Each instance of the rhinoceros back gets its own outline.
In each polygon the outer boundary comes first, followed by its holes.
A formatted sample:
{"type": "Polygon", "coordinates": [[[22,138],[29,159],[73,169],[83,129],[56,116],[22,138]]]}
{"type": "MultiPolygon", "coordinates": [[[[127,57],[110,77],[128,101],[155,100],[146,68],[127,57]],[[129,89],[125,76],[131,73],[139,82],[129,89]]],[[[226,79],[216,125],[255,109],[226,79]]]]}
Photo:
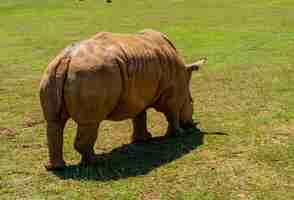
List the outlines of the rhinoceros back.
{"type": "Polygon", "coordinates": [[[93,37],[98,46],[102,46],[111,58],[117,63],[120,68],[121,75],[123,84],[123,88],[119,102],[113,111],[108,116],[109,119],[115,120],[119,120],[132,117],[147,107],[152,107],[157,101],[165,90],[170,87],[170,85],[175,84],[180,71],[183,71],[184,65],[182,60],[178,55],[175,47],[163,33],[151,30],[146,30],[134,35],[106,33],[100,33],[93,37]]]}
{"type": "Polygon", "coordinates": [[[66,49],[53,60],[49,65],[41,83],[40,97],[45,116],[48,120],[58,120],[63,107],[75,121],[81,121],[86,123],[95,121],[104,117],[111,120],[121,120],[134,117],[143,110],[149,107],[153,107],[161,101],[162,94],[172,86],[178,84],[178,80],[185,67],[174,46],[165,35],[159,32],[151,30],[146,30],[136,34],[118,34],[105,32],[99,33],[87,40],[81,42],[66,49]]]}

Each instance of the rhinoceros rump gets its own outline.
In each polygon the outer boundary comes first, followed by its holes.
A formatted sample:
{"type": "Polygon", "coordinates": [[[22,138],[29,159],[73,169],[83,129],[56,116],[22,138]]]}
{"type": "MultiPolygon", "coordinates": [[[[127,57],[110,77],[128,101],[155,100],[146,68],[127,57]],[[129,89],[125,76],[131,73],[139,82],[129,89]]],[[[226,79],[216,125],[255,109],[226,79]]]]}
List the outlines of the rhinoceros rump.
{"type": "Polygon", "coordinates": [[[186,65],[179,56],[173,44],[164,34],[154,30],[145,30],[137,34],[118,34],[106,32],[101,32],[86,40],[72,45],[61,52],[48,66],[42,78],[40,85],[40,99],[43,112],[47,125],[47,136],[49,152],[49,163],[45,166],[49,170],[56,170],[64,167],[65,163],[63,159],[63,130],[66,122],[70,117],[78,124],[77,133],[74,144],[75,149],[82,155],[81,162],[87,164],[95,162],[95,155],[93,147],[97,138],[97,131],[101,120],[112,120],[117,121],[131,118],[133,123],[133,141],[141,141],[149,139],[151,135],[146,128],[146,109],[153,108],[165,114],[169,124],[167,134],[173,135],[183,129],[193,125],[192,117],[193,109],[192,100],[189,85],[192,71],[197,70],[199,66],[205,63],[207,59],[202,59],[192,64],[186,65]]]}

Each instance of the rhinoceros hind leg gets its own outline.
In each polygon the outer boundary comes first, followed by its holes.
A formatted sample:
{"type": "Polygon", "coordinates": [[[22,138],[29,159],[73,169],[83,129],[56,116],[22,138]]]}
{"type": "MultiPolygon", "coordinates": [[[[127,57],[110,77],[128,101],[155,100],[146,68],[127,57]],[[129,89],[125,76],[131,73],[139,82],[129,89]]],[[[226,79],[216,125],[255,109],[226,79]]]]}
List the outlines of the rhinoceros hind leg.
{"type": "Polygon", "coordinates": [[[132,142],[140,142],[149,140],[152,136],[151,133],[148,132],[146,123],[146,110],[145,110],[140,113],[132,120],[133,124],[133,131],[132,138],[132,142]]]}
{"type": "Polygon", "coordinates": [[[56,121],[48,121],[47,124],[47,138],[49,154],[49,162],[44,167],[48,170],[59,170],[65,167],[65,163],[63,159],[63,135],[64,127],[66,123],[67,119],[62,119],[64,120],[56,121]]]}
{"type": "Polygon", "coordinates": [[[82,155],[81,164],[89,165],[87,164],[94,164],[97,160],[97,156],[95,155],[94,148],[95,143],[97,139],[99,122],[95,124],[90,124],[84,125],[78,124],[78,128],[76,138],[75,136],[74,148],[82,155]]]}
{"type": "Polygon", "coordinates": [[[181,135],[184,131],[180,126],[178,114],[174,112],[170,112],[172,113],[166,113],[165,115],[167,119],[168,123],[168,128],[166,134],[166,136],[176,136],[181,135]]]}

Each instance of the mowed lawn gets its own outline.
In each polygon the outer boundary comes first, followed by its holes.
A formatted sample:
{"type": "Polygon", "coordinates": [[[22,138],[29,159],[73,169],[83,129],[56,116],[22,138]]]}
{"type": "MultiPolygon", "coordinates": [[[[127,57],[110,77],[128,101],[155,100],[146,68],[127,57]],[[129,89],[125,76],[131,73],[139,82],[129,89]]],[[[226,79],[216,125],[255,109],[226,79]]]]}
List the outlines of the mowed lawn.
{"type": "MultiPolygon", "coordinates": [[[[226,200],[235,199],[294,200],[294,0],[288,0],[137,0],[114,0],[110,5],[101,0],[42,0],[0,0],[0,199],[141,199],[148,200],[165,199],[226,200]],[[130,144],[131,128],[131,121],[115,122],[105,121],[101,126],[95,152],[101,155],[101,162],[91,167],[80,167],[76,165],[81,157],[72,149],[76,125],[71,121],[67,124],[65,135],[64,156],[69,165],[65,171],[56,173],[47,172],[43,166],[47,159],[47,146],[45,138],[45,126],[39,104],[38,88],[41,75],[49,61],[62,49],[70,43],[87,38],[99,31],[133,33],[145,28],[151,28],[159,30],[167,34],[188,62],[204,56],[209,57],[209,63],[194,74],[191,87],[195,110],[194,116],[204,134],[189,133],[177,138],[156,140],[143,144],[130,144]]],[[[148,114],[149,128],[155,136],[163,136],[167,124],[162,115],[151,110],[148,114]]]]}

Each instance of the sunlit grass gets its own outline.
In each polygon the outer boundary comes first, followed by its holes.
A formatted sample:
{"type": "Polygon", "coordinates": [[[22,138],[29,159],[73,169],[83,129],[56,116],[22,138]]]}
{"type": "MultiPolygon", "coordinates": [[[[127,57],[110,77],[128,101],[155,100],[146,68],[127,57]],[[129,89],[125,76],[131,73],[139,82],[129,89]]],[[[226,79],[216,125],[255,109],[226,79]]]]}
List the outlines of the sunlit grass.
{"type": "MultiPolygon", "coordinates": [[[[0,199],[162,199],[203,199],[207,200],[226,199],[294,199],[294,139],[294,78],[294,33],[294,2],[290,0],[197,0],[135,1],[129,0],[121,1],[115,0],[110,4],[96,0],[54,0],[46,1],[24,0],[1,0],[0,5],[0,199]],[[69,166],[65,172],[52,173],[45,171],[43,164],[47,159],[47,150],[45,136],[45,127],[39,105],[38,86],[41,75],[47,64],[61,49],[72,42],[84,39],[100,31],[127,32],[136,32],[145,28],[154,28],[166,33],[174,43],[188,62],[207,55],[210,63],[193,76],[191,87],[195,103],[195,119],[199,122],[204,134],[189,134],[178,138],[158,140],[145,144],[130,144],[131,125],[130,121],[118,122],[103,122],[96,147],[97,153],[101,155],[101,161],[97,166],[84,168],[76,166],[80,158],[73,148],[73,140],[75,133],[75,125],[71,120],[66,127],[64,154],[69,166]]],[[[162,136],[166,127],[165,117],[150,110],[148,125],[154,136],[162,136]]]]}

